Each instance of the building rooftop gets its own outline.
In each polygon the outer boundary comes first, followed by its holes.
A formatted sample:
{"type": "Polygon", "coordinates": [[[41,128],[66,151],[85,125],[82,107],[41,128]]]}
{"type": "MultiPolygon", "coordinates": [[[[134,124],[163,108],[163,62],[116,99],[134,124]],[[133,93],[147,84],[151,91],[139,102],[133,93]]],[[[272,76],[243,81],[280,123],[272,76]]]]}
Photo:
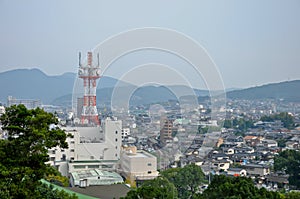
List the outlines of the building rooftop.
{"type": "Polygon", "coordinates": [[[156,156],[152,156],[154,155],[148,153],[144,151],[137,151],[137,153],[127,153],[128,158],[152,158],[156,156]]]}
{"type": "Polygon", "coordinates": [[[114,185],[96,186],[90,186],[85,188],[73,187],[68,187],[67,189],[71,190],[77,193],[83,194],[96,198],[107,199],[116,198],[125,197],[128,191],[131,189],[124,184],[112,184],[114,185]]]}
{"type": "Polygon", "coordinates": [[[74,185],[79,187],[81,179],[82,180],[87,180],[90,186],[91,185],[107,185],[119,183],[122,183],[123,181],[122,177],[118,174],[114,172],[102,171],[104,170],[97,169],[93,169],[91,170],[85,170],[73,172],[72,171],[71,175],[74,181],[74,185]]]}

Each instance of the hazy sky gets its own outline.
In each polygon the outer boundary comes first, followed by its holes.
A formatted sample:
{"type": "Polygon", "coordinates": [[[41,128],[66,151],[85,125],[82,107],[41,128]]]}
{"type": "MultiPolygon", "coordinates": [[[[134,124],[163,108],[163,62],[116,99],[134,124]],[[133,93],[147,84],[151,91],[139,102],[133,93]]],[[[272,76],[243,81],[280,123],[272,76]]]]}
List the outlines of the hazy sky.
{"type": "Polygon", "coordinates": [[[296,79],[300,79],[300,0],[278,1],[274,0],[266,1],[257,0],[249,1],[198,1],[157,0],[145,1],[139,0],[117,1],[111,0],[107,1],[95,0],[65,1],[57,0],[45,1],[35,0],[20,1],[8,0],[0,0],[0,72],[18,68],[38,68],[50,75],[61,74],[67,72],[76,72],[78,63],[78,51],[86,52],[94,47],[99,43],[110,36],[129,29],[147,27],[158,27],[174,29],[191,37],[204,46],[220,70],[226,87],[248,87],[273,82],[296,79]]]}

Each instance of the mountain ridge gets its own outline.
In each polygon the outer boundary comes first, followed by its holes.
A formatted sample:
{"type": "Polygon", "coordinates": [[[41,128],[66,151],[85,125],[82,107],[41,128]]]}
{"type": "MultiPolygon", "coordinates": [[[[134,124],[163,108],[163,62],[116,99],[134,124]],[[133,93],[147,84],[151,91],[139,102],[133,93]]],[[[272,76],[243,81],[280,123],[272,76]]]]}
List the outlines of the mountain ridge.
{"type": "MultiPolygon", "coordinates": [[[[77,75],[70,72],[59,75],[50,76],[38,69],[34,68],[35,69],[18,69],[7,71],[0,73],[0,94],[0,101],[6,103],[7,96],[12,96],[21,99],[40,99],[43,104],[50,104],[54,102],[56,104],[69,104],[72,100],[70,96],[73,90],[74,82],[77,75]],[[61,103],[63,101],[66,103],[61,103]]],[[[260,99],[281,99],[289,101],[295,101],[300,102],[300,93],[298,91],[300,87],[300,80],[294,80],[282,82],[272,83],[254,87],[230,91],[227,92],[227,98],[232,99],[247,99],[251,100],[260,99]]],[[[132,100],[136,100],[137,103],[147,103],[156,102],[160,100],[166,101],[177,97],[176,94],[181,95],[187,95],[192,92],[201,97],[209,96],[209,90],[193,89],[181,85],[161,86],[146,86],[138,88],[138,87],[129,83],[121,82],[124,87],[128,86],[135,90],[132,100]]],[[[113,88],[118,82],[118,80],[111,77],[104,76],[99,80],[97,92],[97,97],[99,104],[111,100],[113,88]]]]}

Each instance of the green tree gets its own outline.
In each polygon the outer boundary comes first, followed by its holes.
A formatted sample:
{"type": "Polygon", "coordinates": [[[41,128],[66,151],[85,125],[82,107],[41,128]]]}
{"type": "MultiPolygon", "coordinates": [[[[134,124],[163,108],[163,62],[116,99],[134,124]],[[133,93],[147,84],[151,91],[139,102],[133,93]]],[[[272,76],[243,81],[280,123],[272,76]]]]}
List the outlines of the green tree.
{"type": "Polygon", "coordinates": [[[61,175],[61,174],[57,169],[53,167],[49,167],[49,169],[45,178],[47,181],[51,183],[56,185],[65,187],[69,186],[69,179],[66,177],[61,175]]]}
{"type": "Polygon", "coordinates": [[[289,174],[289,184],[298,187],[296,188],[300,188],[300,153],[299,151],[291,150],[286,150],[281,152],[280,151],[279,155],[274,158],[274,170],[277,171],[283,171],[289,174]]]}
{"type": "Polygon", "coordinates": [[[261,121],[270,122],[274,122],[276,120],[280,120],[283,124],[284,127],[290,129],[296,128],[295,127],[294,117],[288,113],[286,112],[282,112],[280,113],[268,116],[263,116],[261,117],[261,121]]]}
{"type": "Polygon", "coordinates": [[[177,189],[179,198],[190,198],[194,196],[199,190],[200,186],[205,180],[205,176],[200,167],[194,164],[189,164],[182,168],[169,169],[161,172],[161,175],[168,179],[170,182],[174,184],[177,189]]]}
{"type": "Polygon", "coordinates": [[[6,108],[6,113],[1,116],[0,120],[2,124],[2,129],[7,132],[8,138],[0,141],[0,194],[4,194],[6,198],[33,198],[36,188],[40,185],[40,181],[49,171],[49,166],[44,163],[48,161],[48,149],[58,146],[62,148],[67,148],[68,146],[65,140],[67,136],[65,132],[59,128],[51,125],[56,125],[58,122],[57,118],[52,114],[46,112],[40,108],[29,110],[23,105],[19,105],[6,108]]]}
{"type": "Polygon", "coordinates": [[[206,190],[202,194],[198,196],[199,198],[212,199],[242,199],[246,198],[253,199],[251,198],[264,199],[280,199],[280,194],[276,192],[270,192],[263,188],[259,189],[255,186],[253,182],[250,178],[242,177],[229,177],[222,175],[215,175],[211,183],[206,190]]]}
{"type": "Polygon", "coordinates": [[[41,199],[39,198],[48,199],[77,199],[78,197],[74,194],[72,194],[72,195],[62,190],[58,190],[56,189],[51,185],[49,186],[45,184],[41,184],[36,187],[33,197],[32,195],[32,199],[41,199]]]}
{"type": "Polygon", "coordinates": [[[141,198],[146,199],[161,198],[170,199],[174,199],[178,198],[177,190],[173,184],[169,182],[166,178],[162,177],[156,177],[158,178],[144,182],[141,187],[140,187],[135,190],[133,190],[129,191],[124,199],[137,199],[141,198]]]}
{"type": "Polygon", "coordinates": [[[237,130],[242,132],[246,132],[247,130],[248,129],[253,127],[254,125],[254,121],[250,119],[240,118],[235,118],[231,120],[226,119],[223,126],[226,128],[233,128],[237,130]]]}
{"type": "Polygon", "coordinates": [[[300,199],[300,192],[296,191],[298,192],[294,191],[290,191],[292,192],[286,193],[286,199],[300,199]]]}

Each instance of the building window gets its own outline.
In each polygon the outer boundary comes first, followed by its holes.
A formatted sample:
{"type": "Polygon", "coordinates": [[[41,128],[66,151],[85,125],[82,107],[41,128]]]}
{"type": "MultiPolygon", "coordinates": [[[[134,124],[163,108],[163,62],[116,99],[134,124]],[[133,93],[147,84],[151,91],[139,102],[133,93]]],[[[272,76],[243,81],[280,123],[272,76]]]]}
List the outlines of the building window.
{"type": "Polygon", "coordinates": [[[74,157],[71,157],[70,160],[73,161],[74,159],[74,157]]]}
{"type": "Polygon", "coordinates": [[[102,168],[113,168],[113,165],[102,165],[102,168]]]}
{"type": "Polygon", "coordinates": [[[148,170],[148,174],[151,174],[153,172],[149,171],[148,170]]]}
{"type": "Polygon", "coordinates": [[[117,142],[118,140],[116,137],[115,141],[117,142]]]}
{"type": "Polygon", "coordinates": [[[74,149],[70,149],[70,152],[74,152],[74,149]]]}
{"type": "Polygon", "coordinates": [[[115,149],[119,148],[117,147],[116,145],[115,149]]]}
{"type": "Polygon", "coordinates": [[[93,161],[94,157],[95,156],[90,156],[90,160],[91,158],[93,161]]]}
{"type": "Polygon", "coordinates": [[[150,163],[146,164],[149,166],[152,166],[152,164],[150,163]]]}
{"type": "Polygon", "coordinates": [[[115,154],[115,158],[116,157],[119,155],[115,154]]]}
{"type": "Polygon", "coordinates": [[[93,169],[98,168],[99,168],[99,165],[88,165],[88,168],[95,168],[93,169]]]}
{"type": "Polygon", "coordinates": [[[74,169],[83,169],[87,167],[84,165],[74,165],[74,169]]]}
{"type": "Polygon", "coordinates": [[[118,134],[118,131],[115,131],[115,134],[118,134]]]}
{"type": "Polygon", "coordinates": [[[50,157],[50,161],[55,161],[55,157],[50,157]]]}

